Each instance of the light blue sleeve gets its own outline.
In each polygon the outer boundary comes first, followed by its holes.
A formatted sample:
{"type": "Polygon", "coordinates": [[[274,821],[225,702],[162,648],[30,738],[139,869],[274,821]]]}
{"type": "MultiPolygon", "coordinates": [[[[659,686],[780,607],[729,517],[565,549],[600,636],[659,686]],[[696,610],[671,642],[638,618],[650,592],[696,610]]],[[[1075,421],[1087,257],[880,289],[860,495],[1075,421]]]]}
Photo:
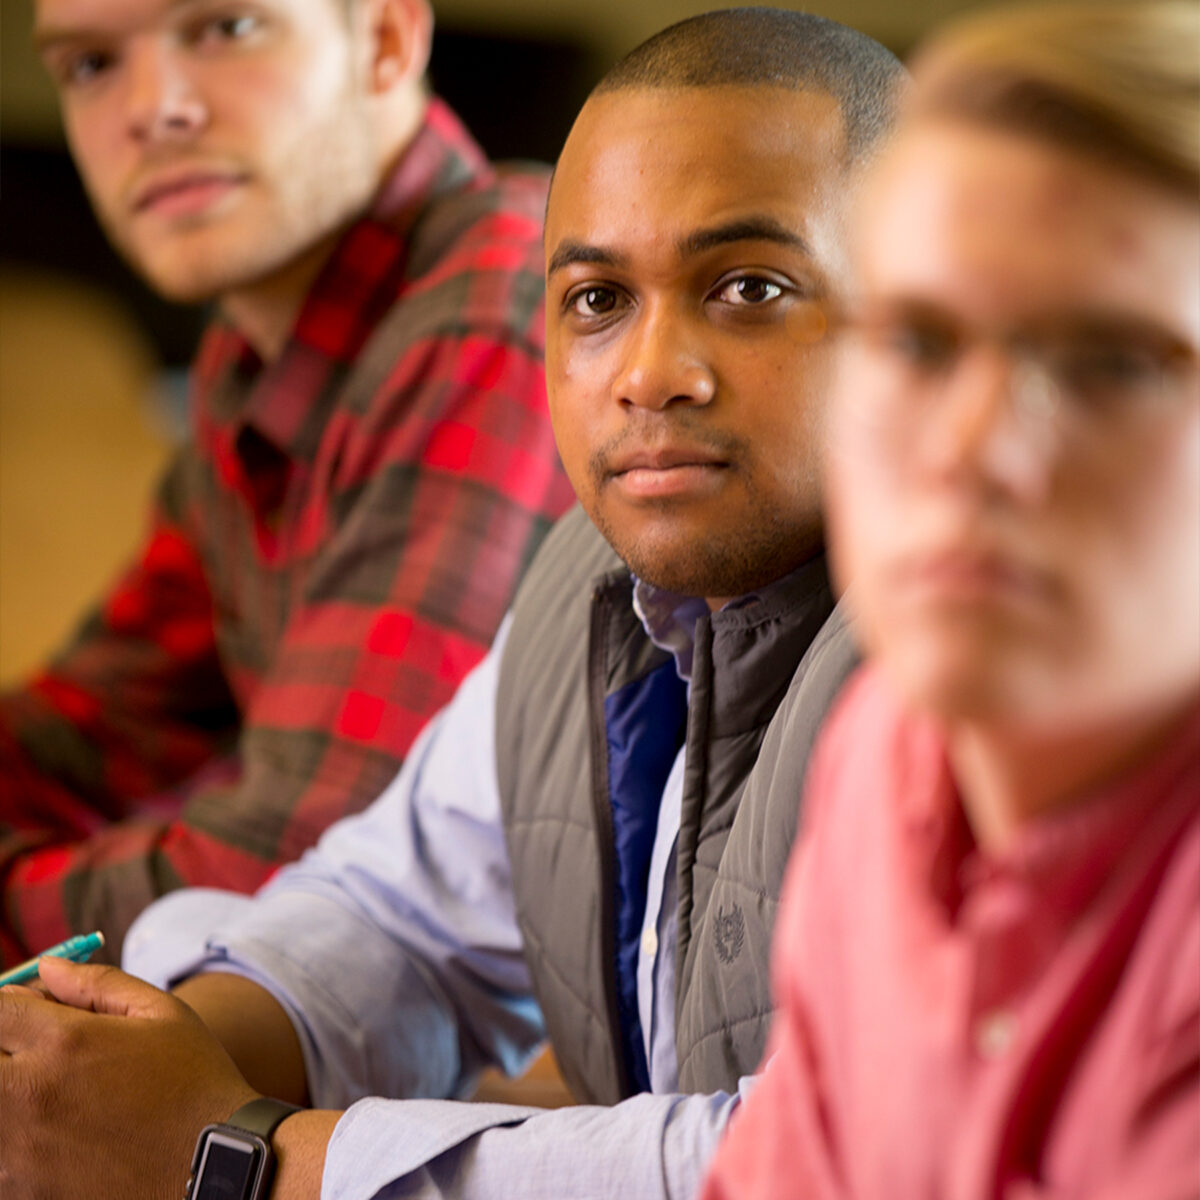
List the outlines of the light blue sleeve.
{"type": "Polygon", "coordinates": [[[129,934],[124,957],[125,969],[165,988],[200,970],[227,970],[246,975],[267,988],[286,1007],[301,1039],[314,1105],[341,1108],[366,1095],[455,1097],[469,1091],[480,1069],[491,1064],[519,1073],[544,1037],[541,1015],[533,997],[514,909],[494,765],[494,716],[499,658],[508,628],[503,627],[486,659],[463,682],[452,701],[425,729],[395,780],[368,809],[331,827],[312,851],[280,872],[252,898],[196,888],[173,893],[146,910],[129,934]]]}
{"type": "Polygon", "coordinates": [[[611,1107],[581,1106],[545,1111],[438,1101],[365,1100],[349,1109],[337,1125],[327,1151],[321,1200],[558,1200],[692,1200],[731,1113],[754,1082],[746,1078],[737,1095],[639,1095],[611,1107]]]}

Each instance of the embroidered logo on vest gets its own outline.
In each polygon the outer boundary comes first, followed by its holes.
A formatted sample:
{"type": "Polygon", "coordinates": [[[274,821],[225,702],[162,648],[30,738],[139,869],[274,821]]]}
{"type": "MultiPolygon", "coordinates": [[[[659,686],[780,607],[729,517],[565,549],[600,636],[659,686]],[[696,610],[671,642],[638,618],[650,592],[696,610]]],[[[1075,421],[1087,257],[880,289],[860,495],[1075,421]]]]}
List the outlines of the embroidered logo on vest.
{"type": "Polygon", "coordinates": [[[741,907],[735,903],[727,913],[723,907],[719,905],[713,927],[715,947],[720,960],[726,964],[732,963],[739,955],[743,946],[745,934],[745,924],[741,907]]]}

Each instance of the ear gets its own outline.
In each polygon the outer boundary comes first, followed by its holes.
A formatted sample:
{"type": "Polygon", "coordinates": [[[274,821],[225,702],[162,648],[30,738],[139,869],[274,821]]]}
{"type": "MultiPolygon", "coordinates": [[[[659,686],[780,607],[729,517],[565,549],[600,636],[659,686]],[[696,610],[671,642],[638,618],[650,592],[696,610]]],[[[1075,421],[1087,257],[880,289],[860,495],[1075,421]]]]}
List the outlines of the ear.
{"type": "Polygon", "coordinates": [[[427,0],[361,0],[362,12],[359,19],[366,25],[365,33],[369,50],[368,75],[371,91],[383,94],[403,82],[417,83],[423,77],[429,61],[433,26],[433,15],[427,0]]]}

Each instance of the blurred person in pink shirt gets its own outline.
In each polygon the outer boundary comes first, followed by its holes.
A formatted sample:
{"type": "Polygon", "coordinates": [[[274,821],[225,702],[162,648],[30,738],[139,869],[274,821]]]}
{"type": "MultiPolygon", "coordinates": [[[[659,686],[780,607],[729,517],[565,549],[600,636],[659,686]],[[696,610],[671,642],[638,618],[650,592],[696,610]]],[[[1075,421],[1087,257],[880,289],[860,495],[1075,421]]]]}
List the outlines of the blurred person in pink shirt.
{"type": "Polygon", "coordinates": [[[944,32],[915,62],[916,83],[901,134],[878,166],[858,217],[856,296],[844,318],[841,378],[831,423],[827,492],[834,564],[868,659],[827,726],[808,781],[805,836],[793,858],[776,932],[774,975],[778,1009],[762,1080],[734,1119],[703,1193],[705,1200],[854,1197],[859,1200],[1193,1199],[1200,1195],[1200,166],[1200,5],[1157,3],[1018,9],[974,16],[944,32]]]}

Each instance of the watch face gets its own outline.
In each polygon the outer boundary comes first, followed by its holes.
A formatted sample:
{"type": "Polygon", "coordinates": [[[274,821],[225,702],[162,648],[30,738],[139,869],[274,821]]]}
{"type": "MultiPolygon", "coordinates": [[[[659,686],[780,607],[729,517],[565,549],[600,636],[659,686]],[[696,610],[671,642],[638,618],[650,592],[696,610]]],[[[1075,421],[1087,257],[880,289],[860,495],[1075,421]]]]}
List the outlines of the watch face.
{"type": "Polygon", "coordinates": [[[255,1143],[213,1130],[208,1136],[198,1166],[191,1200],[251,1200],[262,1151],[255,1143]]]}

